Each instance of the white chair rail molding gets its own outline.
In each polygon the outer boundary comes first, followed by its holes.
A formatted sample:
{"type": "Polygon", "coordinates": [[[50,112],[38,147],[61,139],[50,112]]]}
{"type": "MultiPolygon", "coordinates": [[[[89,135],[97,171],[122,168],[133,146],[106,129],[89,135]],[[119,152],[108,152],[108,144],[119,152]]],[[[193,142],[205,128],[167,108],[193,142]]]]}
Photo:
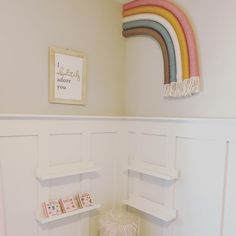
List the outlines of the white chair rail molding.
{"type": "Polygon", "coordinates": [[[16,115],[0,115],[0,236],[7,236],[23,235],[28,236],[98,236],[98,220],[101,214],[113,209],[122,209],[136,215],[139,220],[139,236],[236,236],[235,222],[236,200],[235,180],[236,176],[236,119],[230,119],[153,118],[123,117],[99,117],[16,115]],[[67,199],[79,193],[90,193],[93,199],[92,205],[59,215],[48,217],[43,214],[42,203],[56,199],[67,199]]]}

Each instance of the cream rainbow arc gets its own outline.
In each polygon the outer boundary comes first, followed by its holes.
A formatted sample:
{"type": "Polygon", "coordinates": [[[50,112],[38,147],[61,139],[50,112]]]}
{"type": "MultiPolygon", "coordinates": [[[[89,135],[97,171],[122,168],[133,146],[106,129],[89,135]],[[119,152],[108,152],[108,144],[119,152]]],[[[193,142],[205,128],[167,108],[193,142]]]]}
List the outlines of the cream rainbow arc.
{"type": "Polygon", "coordinates": [[[147,35],[156,39],[160,44],[164,41],[165,45],[161,45],[165,65],[164,96],[167,97],[180,97],[191,96],[198,93],[200,90],[200,75],[199,70],[197,50],[195,37],[190,23],[184,12],[174,4],[166,0],[135,0],[123,5],[123,33],[124,37],[128,37],[140,35],[147,35]],[[168,51],[164,55],[164,51],[168,51]]]}

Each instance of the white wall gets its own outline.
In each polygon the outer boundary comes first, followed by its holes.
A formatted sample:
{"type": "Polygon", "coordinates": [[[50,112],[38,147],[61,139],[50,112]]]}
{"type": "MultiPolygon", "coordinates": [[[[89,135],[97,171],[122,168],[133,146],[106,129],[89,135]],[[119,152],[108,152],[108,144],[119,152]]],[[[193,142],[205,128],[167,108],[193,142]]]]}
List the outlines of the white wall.
{"type": "Polygon", "coordinates": [[[234,13],[236,6],[234,0],[220,1],[198,1],[176,0],[176,3],[185,9],[193,23],[198,43],[203,91],[198,95],[191,98],[166,100],[162,97],[163,63],[160,48],[154,40],[146,37],[137,37],[124,40],[121,35],[121,5],[112,0],[71,0],[53,1],[25,0],[20,1],[14,0],[1,0],[0,17],[1,36],[0,55],[2,66],[0,81],[0,113],[66,114],[95,115],[123,115],[156,116],[188,116],[235,117],[236,113],[234,108],[235,92],[235,79],[234,60],[236,56],[236,50],[234,46],[236,39],[235,23],[236,18],[234,13]],[[53,45],[80,50],[88,55],[88,97],[86,106],[78,106],[49,104],[47,100],[48,86],[48,49],[49,45],[53,45]],[[126,54],[124,59],[124,41],[126,54]]]}
{"type": "MultiPolygon", "coordinates": [[[[185,119],[181,120],[175,119],[168,120],[155,118],[147,120],[140,119],[128,121],[128,128],[130,139],[128,155],[130,160],[134,159],[143,163],[148,163],[172,169],[177,169],[180,173],[179,178],[175,181],[166,181],[154,177],[131,171],[129,173],[129,186],[128,191],[130,197],[139,197],[150,200],[153,203],[158,203],[168,208],[177,210],[177,219],[171,222],[166,223],[148,214],[140,212],[141,220],[141,236],[208,236],[231,236],[235,235],[235,230],[232,222],[234,209],[236,205],[234,204],[236,191],[232,188],[233,172],[231,166],[235,161],[234,145],[235,143],[235,121],[204,119],[195,120],[185,119]]],[[[139,208],[146,208],[145,203],[139,208]]]]}
{"type": "MultiPolygon", "coordinates": [[[[121,205],[122,200],[134,197],[140,197],[146,202],[138,205],[144,212],[134,211],[140,215],[141,229],[141,236],[220,236],[236,236],[235,226],[236,194],[235,186],[236,120],[192,119],[125,119],[81,117],[0,117],[0,186],[3,192],[0,201],[3,201],[4,217],[0,218],[0,225],[6,226],[6,233],[0,236],[14,236],[18,234],[26,236],[98,236],[97,220],[100,210],[67,218],[42,225],[37,222],[35,216],[36,211],[42,211],[41,204],[45,201],[75,195],[81,191],[90,191],[94,197],[95,203],[101,203],[101,212],[121,205]],[[92,160],[100,170],[96,173],[77,175],[43,181],[36,178],[36,168],[47,170],[47,166],[56,167],[64,167],[68,164],[77,163],[84,163],[92,160]],[[175,182],[138,172],[128,171],[128,162],[132,160],[137,160],[146,172],[148,164],[154,167],[161,166],[168,169],[176,169],[181,173],[175,182]],[[158,203],[169,209],[177,209],[177,217],[174,221],[166,223],[147,213],[160,214],[158,203]],[[151,210],[147,206],[147,201],[154,206],[151,210]]],[[[128,210],[134,210],[128,206],[128,210]]]]}
{"type": "Polygon", "coordinates": [[[233,109],[236,97],[235,89],[236,85],[236,74],[235,70],[236,50],[235,44],[236,40],[236,15],[235,17],[236,4],[234,0],[219,1],[207,0],[192,1],[186,0],[177,0],[173,1],[184,9],[192,22],[197,40],[199,52],[202,83],[203,85],[202,92],[198,95],[190,98],[174,99],[164,99],[162,95],[163,73],[163,63],[161,51],[159,46],[153,39],[145,37],[138,37],[126,39],[126,115],[151,116],[175,116],[206,117],[236,117],[236,109],[233,109]]]}
{"type": "Polygon", "coordinates": [[[120,126],[115,119],[108,119],[60,118],[52,118],[40,119],[42,118],[29,118],[4,119],[0,120],[1,133],[0,142],[0,213],[0,226],[5,226],[6,234],[0,228],[1,236],[13,236],[17,235],[32,236],[93,236],[97,235],[97,218],[99,213],[111,208],[117,206],[118,202],[116,192],[120,192],[120,185],[116,184],[117,162],[122,155],[120,155],[120,126]],[[94,198],[94,202],[101,204],[101,209],[88,213],[81,214],[48,224],[41,225],[36,219],[36,213],[42,215],[42,203],[49,200],[72,196],[76,196],[79,192],[90,192],[94,198]],[[44,171],[49,167],[62,167],[65,169],[67,164],[82,164],[88,162],[93,162],[98,171],[81,175],[75,175],[46,180],[39,180],[36,176],[36,171],[38,168],[44,171]]]}
{"type": "Polygon", "coordinates": [[[123,68],[124,48],[123,39],[121,33],[121,6],[113,1],[109,0],[49,0],[9,0],[0,0],[0,24],[1,32],[0,57],[1,65],[0,88],[0,113],[13,113],[20,114],[24,113],[33,114],[63,114],[118,115],[123,114],[123,97],[124,79],[123,68]],[[88,59],[88,94],[86,106],[58,105],[48,103],[48,47],[52,45],[81,51],[85,53],[88,59]]]}

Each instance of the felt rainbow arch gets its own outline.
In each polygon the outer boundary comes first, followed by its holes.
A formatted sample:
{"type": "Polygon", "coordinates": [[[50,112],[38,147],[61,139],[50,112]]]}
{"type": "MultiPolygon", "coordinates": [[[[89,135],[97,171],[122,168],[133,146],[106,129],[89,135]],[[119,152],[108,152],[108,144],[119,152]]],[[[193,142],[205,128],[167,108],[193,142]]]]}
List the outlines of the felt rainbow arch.
{"type": "Polygon", "coordinates": [[[199,92],[200,88],[200,84],[198,60],[196,44],[194,34],[191,26],[185,14],[174,4],[166,0],[135,0],[123,5],[123,33],[124,37],[128,37],[140,35],[147,35],[152,37],[158,41],[162,49],[164,62],[165,79],[164,80],[164,97],[175,97],[190,96],[199,92]]]}

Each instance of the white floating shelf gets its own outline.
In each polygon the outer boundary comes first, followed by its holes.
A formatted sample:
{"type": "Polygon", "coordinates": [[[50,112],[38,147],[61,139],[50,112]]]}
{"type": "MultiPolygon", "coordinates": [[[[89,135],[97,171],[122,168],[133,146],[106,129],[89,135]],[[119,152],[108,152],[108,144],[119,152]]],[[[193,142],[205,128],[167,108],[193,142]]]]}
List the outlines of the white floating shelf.
{"type": "Polygon", "coordinates": [[[171,169],[155,165],[143,162],[137,161],[132,161],[129,166],[128,169],[132,171],[133,171],[147,175],[170,181],[172,181],[178,179],[179,175],[179,171],[174,169],[171,169]]]}
{"type": "Polygon", "coordinates": [[[38,168],[36,171],[36,177],[40,180],[47,180],[59,178],[64,177],[77,175],[95,172],[99,171],[99,168],[94,166],[95,165],[91,162],[82,162],[80,163],[76,163],[63,165],[50,167],[44,168],[38,168]]]}
{"type": "Polygon", "coordinates": [[[95,204],[95,205],[88,207],[82,208],[68,213],[64,213],[60,215],[56,216],[48,217],[42,216],[42,213],[37,213],[36,217],[37,221],[41,224],[46,224],[52,222],[69,217],[77,215],[88,212],[94,210],[98,209],[102,206],[99,204],[95,204]]]}
{"type": "Polygon", "coordinates": [[[176,219],[177,211],[174,209],[169,209],[164,206],[152,201],[148,200],[144,198],[139,197],[135,197],[128,200],[124,200],[123,203],[129,206],[139,210],[150,215],[167,222],[174,221],[172,220],[176,219]]]}

